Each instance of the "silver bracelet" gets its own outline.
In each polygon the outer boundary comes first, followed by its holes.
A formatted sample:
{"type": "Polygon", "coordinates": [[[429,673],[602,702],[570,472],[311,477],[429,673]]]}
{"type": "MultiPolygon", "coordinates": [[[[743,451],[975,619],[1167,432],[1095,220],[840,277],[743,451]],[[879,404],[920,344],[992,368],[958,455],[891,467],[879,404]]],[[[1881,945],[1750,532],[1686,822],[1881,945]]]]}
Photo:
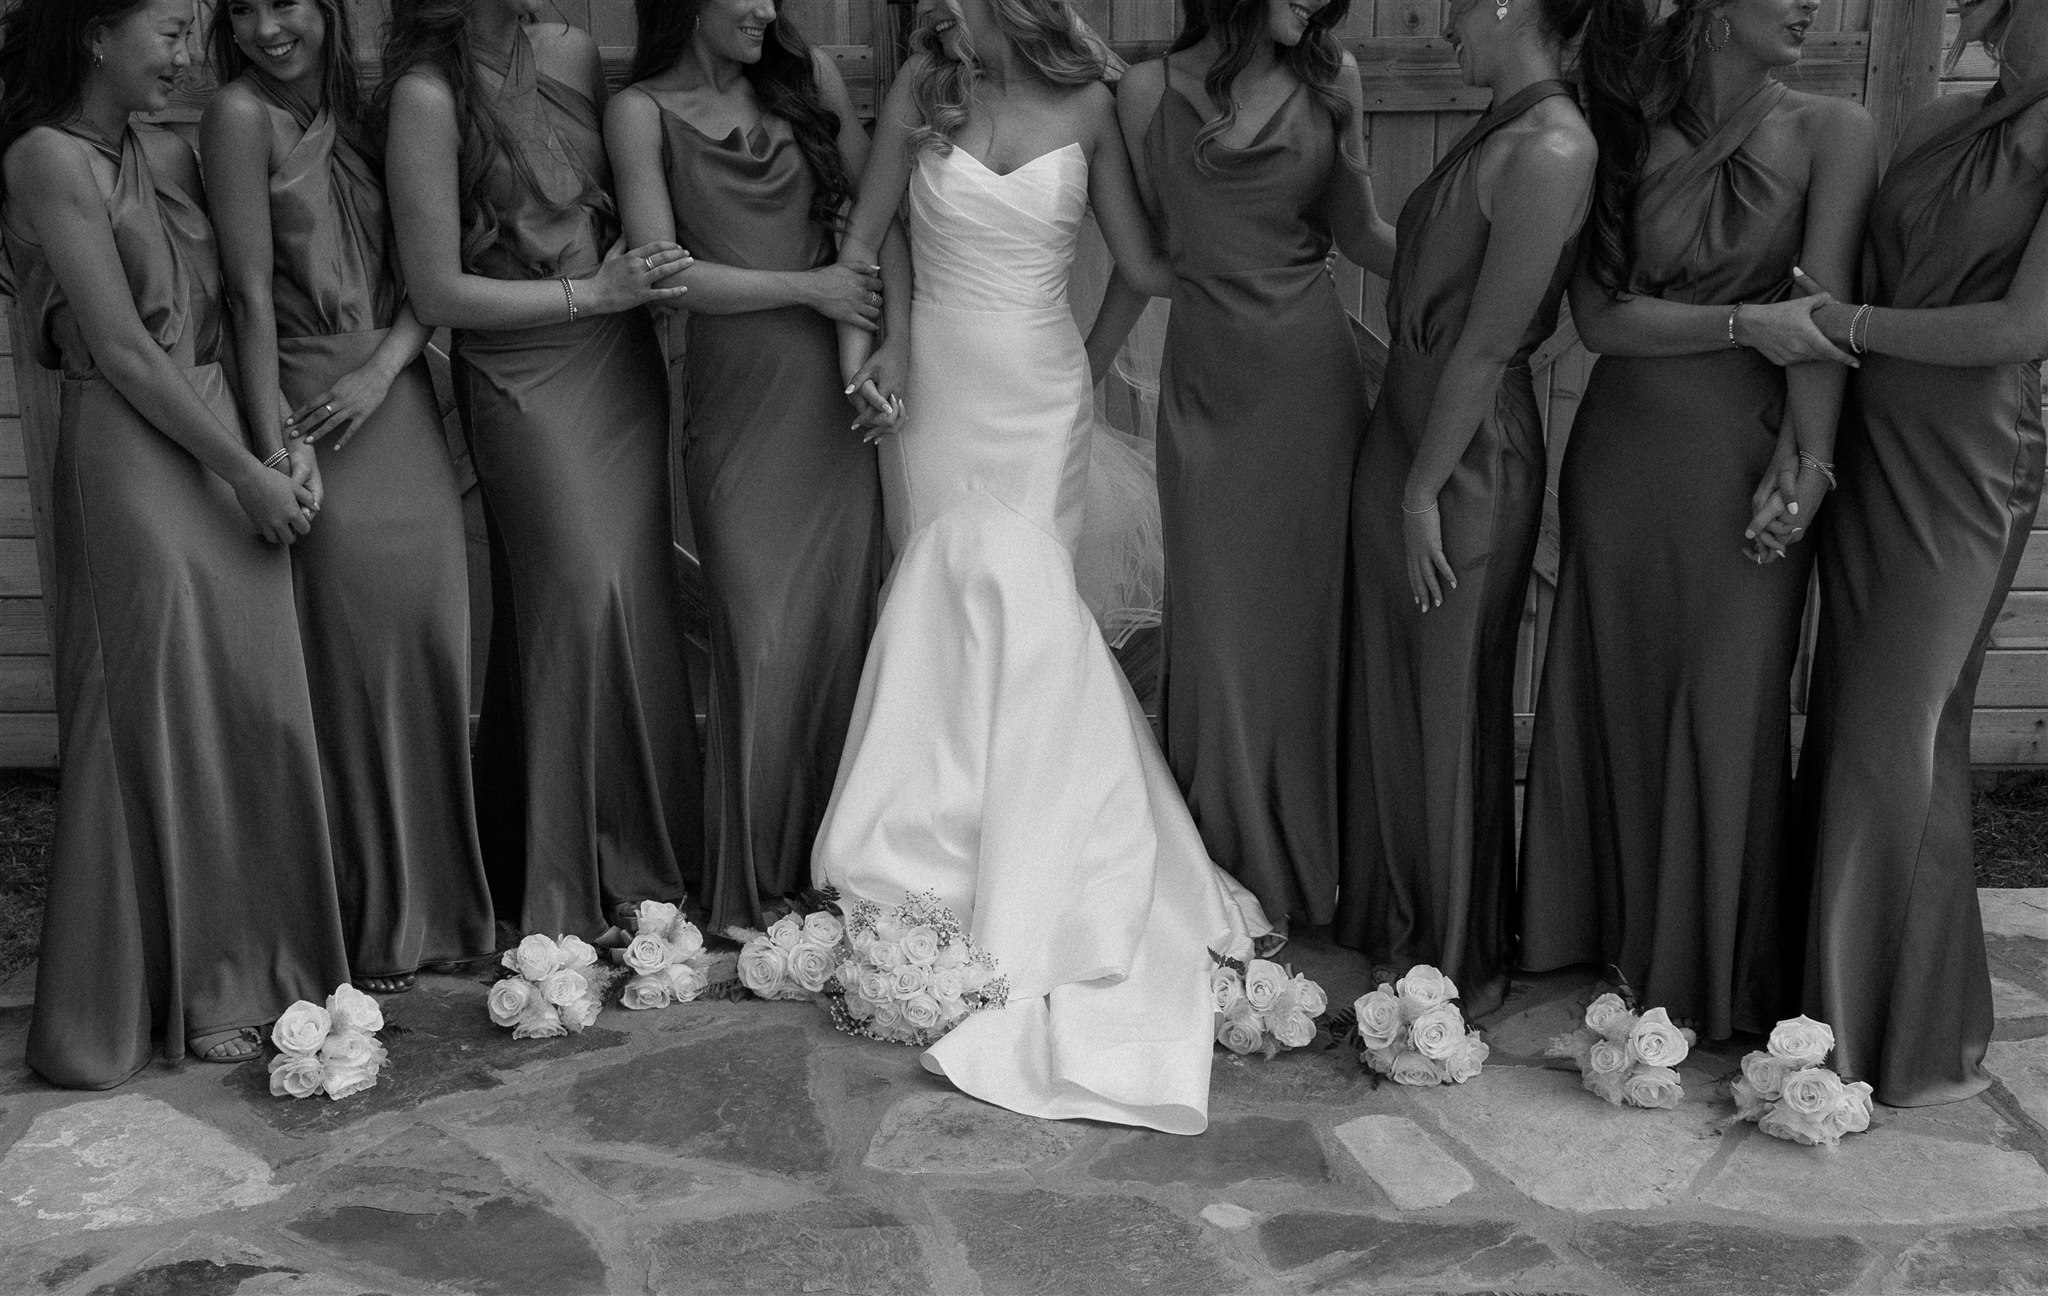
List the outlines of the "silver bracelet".
{"type": "Polygon", "coordinates": [[[267,469],[286,470],[291,451],[288,447],[281,446],[270,454],[263,462],[262,466],[267,469]]]}
{"type": "Polygon", "coordinates": [[[1861,355],[1867,353],[1867,331],[1869,318],[1874,309],[1874,304],[1866,303],[1857,308],[1850,323],[1847,339],[1850,351],[1854,354],[1861,355]]]}
{"type": "Polygon", "coordinates": [[[1438,501],[1432,500],[1428,505],[1420,509],[1410,509],[1403,503],[1400,508],[1404,514],[1417,516],[1425,514],[1438,508],[1438,501]]]}
{"type": "Polygon", "coordinates": [[[1838,486],[1833,464],[1822,460],[1806,451],[1802,450],[1797,452],[1797,461],[1800,466],[1810,469],[1823,477],[1831,491],[1838,486]]]}
{"type": "Polygon", "coordinates": [[[579,313],[573,290],[572,281],[565,275],[559,280],[564,290],[569,322],[575,322],[579,313]]]}
{"type": "Polygon", "coordinates": [[[1728,345],[1732,347],[1740,345],[1736,337],[1736,326],[1738,313],[1747,302],[1737,302],[1731,309],[1728,316],[1726,329],[1728,345]]]}

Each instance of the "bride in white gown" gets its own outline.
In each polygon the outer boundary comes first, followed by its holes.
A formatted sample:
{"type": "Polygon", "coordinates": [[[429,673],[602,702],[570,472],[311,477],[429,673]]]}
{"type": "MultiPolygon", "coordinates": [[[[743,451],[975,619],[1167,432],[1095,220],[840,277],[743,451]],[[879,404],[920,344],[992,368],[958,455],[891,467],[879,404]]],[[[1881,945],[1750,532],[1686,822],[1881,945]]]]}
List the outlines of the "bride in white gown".
{"type": "Polygon", "coordinates": [[[925,0],[916,54],[891,90],[841,252],[844,260],[872,259],[906,190],[915,286],[909,322],[869,357],[864,333],[848,337],[846,371],[876,409],[888,524],[897,554],[831,801],[814,852],[814,875],[846,896],[892,906],[911,893],[936,892],[1010,981],[1008,1007],[971,1015],[924,1054],[922,1062],[969,1094],[1036,1117],[1097,1119],[1192,1135],[1205,1129],[1212,1045],[1211,949],[1240,951],[1270,928],[1254,900],[1211,863],[1135,698],[1075,585],[1072,549],[1080,532],[1092,429],[1090,370],[1065,297],[1078,232],[1090,205],[1127,280],[1164,291],[1171,278],[1141,211],[1095,47],[1062,0],[925,0]]]}

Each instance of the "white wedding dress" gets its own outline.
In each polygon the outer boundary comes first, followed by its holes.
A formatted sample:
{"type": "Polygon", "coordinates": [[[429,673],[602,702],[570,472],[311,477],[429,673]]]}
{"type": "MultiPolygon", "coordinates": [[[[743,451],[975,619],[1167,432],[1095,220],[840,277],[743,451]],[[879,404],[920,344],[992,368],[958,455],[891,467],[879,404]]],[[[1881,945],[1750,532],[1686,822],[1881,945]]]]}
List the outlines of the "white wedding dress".
{"type": "Polygon", "coordinates": [[[1255,900],[1211,863],[1139,706],[1076,586],[1072,550],[1082,528],[1093,422],[1087,359],[1066,302],[1068,274],[1087,204],[1087,160],[1076,143],[999,176],[962,149],[921,154],[909,185],[909,227],[916,275],[907,420],[880,444],[886,511],[897,558],[868,657],[836,785],[814,852],[814,876],[849,897],[893,906],[910,893],[934,891],[997,960],[1011,987],[1008,1007],[971,1015],[922,1056],[924,1065],[980,1099],[1041,1118],[1088,1118],[1192,1135],[1205,1129],[1213,1031],[1210,948],[1231,949],[1271,929],[1255,900]]]}

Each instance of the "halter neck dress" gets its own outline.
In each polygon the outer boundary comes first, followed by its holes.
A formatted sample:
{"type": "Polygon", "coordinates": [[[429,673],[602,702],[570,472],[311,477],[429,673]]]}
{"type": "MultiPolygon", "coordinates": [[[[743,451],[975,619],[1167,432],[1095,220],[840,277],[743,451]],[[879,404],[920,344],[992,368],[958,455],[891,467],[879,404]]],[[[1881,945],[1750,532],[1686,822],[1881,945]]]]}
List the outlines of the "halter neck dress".
{"type": "Polygon", "coordinates": [[[1406,201],[1398,221],[1397,258],[1387,302],[1392,341],[1386,377],[1354,478],[1352,499],[1353,625],[1349,666],[1344,871],[1337,914],[1336,939],[1389,969],[1434,964],[1459,983],[1468,1015],[1482,1015],[1503,1000],[1512,959],[1514,860],[1514,747],[1512,701],[1515,648],[1540,521],[1545,476],[1543,430],[1527,357],[1553,332],[1573,256],[1568,246],[1496,392],[1495,403],[1438,497],[1444,549],[1460,580],[1426,616],[1416,605],[1407,584],[1401,496],[1448,358],[1470,310],[1492,227],[1479,205],[1480,145],[1538,104],[1572,91],[1561,81],[1540,81],[1490,108],[1406,201]]]}
{"type": "MultiPolygon", "coordinates": [[[[524,931],[597,935],[619,902],[678,899],[699,879],[703,845],[701,764],[684,653],[684,616],[670,508],[665,367],[646,311],[634,310],[523,329],[458,331],[459,392],[494,538],[493,643],[478,748],[479,804],[487,820],[485,851],[497,912],[524,931]]],[[[478,58],[517,151],[499,153],[482,180],[463,252],[467,272],[504,280],[583,278],[593,274],[619,234],[597,108],[583,93],[541,72],[523,27],[505,65],[478,58]]]]}
{"type": "MultiPolygon", "coordinates": [[[[359,978],[409,974],[425,963],[489,954],[496,938],[476,833],[469,764],[469,617],[467,559],[461,500],[426,364],[417,358],[395,378],[383,403],[339,450],[330,437],[317,446],[326,499],[313,530],[292,546],[296,594],[319,741],[330,833],[353,974],[359,978]]],[[[317,112],[272,79],[252,70],[239,80],[266,105],[276,166],[269,183],[279,377],[287,403],[297,409],[370,360],[388,332],[402,296],[391,260],[388,219],[380,170],[323,105],[317,112]]]]}
{"type": "MultiPolygon", "coordinates": [[[[1787,394],[1784,371],[1750,348],[1723,348],[1675,358],[1603,356],[1595,364],[1565,452],[1559,485],[1562,553],[1527,779],[1522,875],[1523,963],[1533,971],[1585,963],[1617,968],[1644,1001],[1696,1020],[1707,1039],[1770,1030],[1791,1005],[1789,936],[1795,916],[1781,861],[1790,786],[1789,689],[1812,558],[1810,543],[1760,567],[1741,544],[1754,490],[1774,457],[1787,394]]],[[[1804,182],[1778,172],[1749,142],[1790,93],[1773,81],[1713,127],[1682,105],[1672,119],[1692,148],[1643,177],[1633,214],[1638,253],[1632,291],[1674,301],[1721,306],[1783,298],[1802,242],[1808,202],[1804,182]]]]}
{"type": "MultiPolygon", "coordinates": [[[[762,926],[762,903],[809,886],[811,850],[835,777],[858,687],[887,552],[875,451],[849,430],[852,413],[840,386],[835,325],[806,306],[730,314],[687,314],[684,346],[670,358],[670,386],[689,395],[679,429],[690,516],[708,595],[711,669],[706,742],[707,884],[711,927],[762,926]]],[[[774,116],[714,139],[654,100],[661,111],[664,165],[678,240],[701,261],[755,270],[804,271],[831,262],[834,245],[810,214],[815,179],[787,122],[774,116]]]]}
{"type": "MultiPolygon", "coordinates": [[[[1988,641],[2015,577],[2040,500],[2045,459],[2038,361],[1966,368],[1917,363],[1872,352],[1856,372],[1836,454],[1840,488],[1826,507],[1819,538],[1820,626],[1799,779],[1805,829],[1800,840],[1814,871],[1803,1008],[1836,1029],[1836,1068],[1846,1077],[1870,1081],[1883,1104],[1913,1106],[1963,1099],[1991,1083],[1982,1066],[1995,1021],[1972,858],[1969,752],[1975,693],[1988,641]]],[[[1872,204],[1868,244],[1876,270],[1869,299],[1881,308],[1933,309],[1999,300],[2008,292],[2048,199],[2048,82],[2011,92],[1995,86],[1977,110],[1893,162],[1872,204]]]]}
{"type": "Polygon", "coordinates": [[[1157,462],[1166,580],[1161,721],[1165,752],[1211,854],[1257,894],[1268,913],[1327,923],[1333,910],[1338,868],[1337,764],[1349,482],[1367,412],[1360,362],[1326,262],[1332,247],[1326,192],[1343,167],[1337,125],[1308,88],[1299,86],[1245,147],[1210,144],[1198,164],[1193,141],[1204,120],[1169,78],[1142,145],[1161,209],[1155,214],[1177,277],[1161,367],[1157,462]]]}
{"type": "MultiPolygon", "coordinates": [[[[49,1082],[93,1090],[121,1084],[157,1055],[176,1062],[190,1038],[269,1022],[300,997],[318,1001],[349,975],[322,804],[319,766],[287,551],[257,538],[231,487],[137,411],[98,370],[75,315],[41,247],[10,218],[3,229],[11,279],[37,363],[64,373],[51,492],[55,565],[49,597],[63,768],[26,1061],[49,1082]]],[[[142,325],[226,427],[243,428],[218,360],[223,348],[221,275],[190,149],[170,132],[135,126],[113,140],[74,124],[65,143],[87,151],[103,190],[117,254],[142,325]]]]}

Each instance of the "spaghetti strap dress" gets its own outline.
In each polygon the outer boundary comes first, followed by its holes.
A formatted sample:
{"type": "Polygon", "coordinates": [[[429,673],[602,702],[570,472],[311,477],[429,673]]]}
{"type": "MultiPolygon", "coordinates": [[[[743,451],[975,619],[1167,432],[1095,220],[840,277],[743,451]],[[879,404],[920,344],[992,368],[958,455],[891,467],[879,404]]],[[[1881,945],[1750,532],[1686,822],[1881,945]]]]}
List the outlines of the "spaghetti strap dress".
{"type": "MultiPolygon", "coordinates": [[[[469,764],[469,617],[465,536],[460,495],[426,364],[417,358],[396,376],[382,404],[339,450],[328,440],[318,446],[325,497],[316,527],[292,546],[297,603],[315,714],[330,834],[353,974],[358,978],[408,975],[424,963],[489,954],[495,947],[492,913],[477,840],[469,764]]],[[[279,374],[287,404],[297,409],[370,360],[387,335],[402,296],[393,271],[383,187],[377,167],[324,106],[316,111],[261,72],[240,78],[266,105],[277,164],[269,182],[279,374]]]]}
{"type": "MultiPolygon", "coordinates": [[[[1755,489],[1774,458],[1786,400],[1785,372],[1749,348],[1720,348],[1695,355],[1654,358],[1603,356],[1595,363],[1560,470],[1561,558],[1527,778],[1522,875],[1522,962],[1533,971],[1585,963],[1615,968],[1645,1001],[1695,1021],[1706,1038],[1769,1030],[1787,1011],[1797,981],[1785,943],[1797,919],[1782,863],[1790,787],[1790,684],[1812,558],[1812,545],[1792,545],[1786,557],[1758,566],[1741,543],[1755,489]]],[[[1672,118],[1693,148],[1644,176],[1633,211],[1638,253],[1632,291],[1684,303],[1726,305],[1784,297],[1802,243],[1807,201],[1803,182],[1779,172],[1747,144],[1789,92],[1770,82],[1714,128],[1682,105],[1672,118]]]]}
{"type": "MultiPolygon", "coordinates": [[[[2045,457],[2038,361],[1966,368],[1917,363],[1872,352],[1855,373],[1837,452],[1838,488],[1819,524],[1820,626],[1799,777],[1805,851],[1813,869],[1803,1008],[1836,1030],[1838,1071],[1873,1084],[1877,1100],[1896,1107],[1966,1099],[1991,1083],[1981,1065],[1995,1024],[1972,858],[1969,756],[1975,693],[1988,638],[2015,577],[2040,500],[2045,457]]],[[[2007,294],[2048,199],[2048,82],[2012,93],[1994,87],[1977,111],[1893,162],[1873,202],[1868,242],[1876,272],[1869,299],[1882,308],[1931,309],[1995,301],[2007,294]]]]}
{"type": "MultiPolygon", "coordinates": [[[[703,841],[701,764],[684,653],[684,613],[670,511],[666,372],[649,315],[639,309],[524,329],[458,331],[459,390],[494,536],[494,632],[478,754],[479,777],[518,781],[492,814],[521,808],[516,826],[487,836],[486,857],[498,913],[526,932],[599,934],[618,904],[646,899],[677,902],[700,877],[703,841]]],[[[518,154],[497,154],[476,195],[482,216],[464,234],[466,271],[504,280],[591,276],[619,234],[597,107],[581,92],[539,71],[523,28],[505,65],[479,58],[518,154]]]]}
{"type": "MultiPolygon", "coordinates": [[[[811,851],[834,781],[859,685],[887,551],[875,451],[850,429],[851,410],[840,388],[835,325],[806,306],[721,315],[689,314],[683,354],[671,358],[671,383],[690,394],[682,438],[684,479],[708,596],[711,669],[706,745],[707,899],[712,927],[762,926],[762,903],[809,887],[811,851]]],[[[715,139],[663,108],[664,163],[678,240],[703,261],[755,270],[802,271],[830,262],[835,248],[810,213],[814,178],[787,121],[774,117],[715,139]]]]}
{"type": "Polygon", "coordinates": [[[1424,615],[1407,584],[1401,498],[1445,365],[1471,307],[1492,226],[1478,203],[1480,145],[1539,103],[1572,92],[1562,81],[1539,81],[1490,108],[1410,196],[1397,223],[1397,258],[1387,300],[1392,342],[1384,384],[1365,437],[1352,493],[1353,625],[1349,670],[1344,862],[1335,937],[1386,968],[1436,965],[1460,985],[1467,1015],[1482,1015],[1503,1000],[1513,956],[1514,792],[1513,681],[1516,643],[1541,515],[1545,473],[1543,430],[1527,357],[1554,329],[1573,254],[1567,246],[1495,394],[1494,403],[1438,497],[1444,549],[1459,585],[1424,615]]]}
{"type": "Polygon", "coordinates": [[[1349,483],[1368,409],[1360,363],[1327,263],[1332,245],[1326,194],[1340,168],[1339,127],[1305,87],[1299,87],[1242,149],[1209,144],[1198,162],[1194,141],[1204,119],[1169,80],[1142,144],[1161,207],[1157,215],[1176,277],[1160,375],[1157,462],[1165,569],[1163,689],[1159,709],[1165,753],[1212,857],[1256,894],[1269,915],[1327,923],[1333,911],[1338,871],[1337,764],[1349,483]]]}
{"type": "MultiPolygon", "coordinates": [[[[158,1056],[175,1063],[191,1038],[269,1022],[300,997],[318,1001],[349,975],[322,804],[320,773],[287,552],[258,538],[230,486],[136,410],[99,371],[43,249],[9,220],[3,239],[36,362],[64,373],[52,484],[54,670],[63,754],[57,825],[51,852],[27,1064],[55,1085],[92,1090],[117,1086],[158,1056]]],[[[223,303],[217,256],[189,147],[165,130],[137,126],[110,140],[76,122],[65,128],[101,175],[117,254],[143,326],[224,425],[243,427],[221,367],[223,303]]]]}

